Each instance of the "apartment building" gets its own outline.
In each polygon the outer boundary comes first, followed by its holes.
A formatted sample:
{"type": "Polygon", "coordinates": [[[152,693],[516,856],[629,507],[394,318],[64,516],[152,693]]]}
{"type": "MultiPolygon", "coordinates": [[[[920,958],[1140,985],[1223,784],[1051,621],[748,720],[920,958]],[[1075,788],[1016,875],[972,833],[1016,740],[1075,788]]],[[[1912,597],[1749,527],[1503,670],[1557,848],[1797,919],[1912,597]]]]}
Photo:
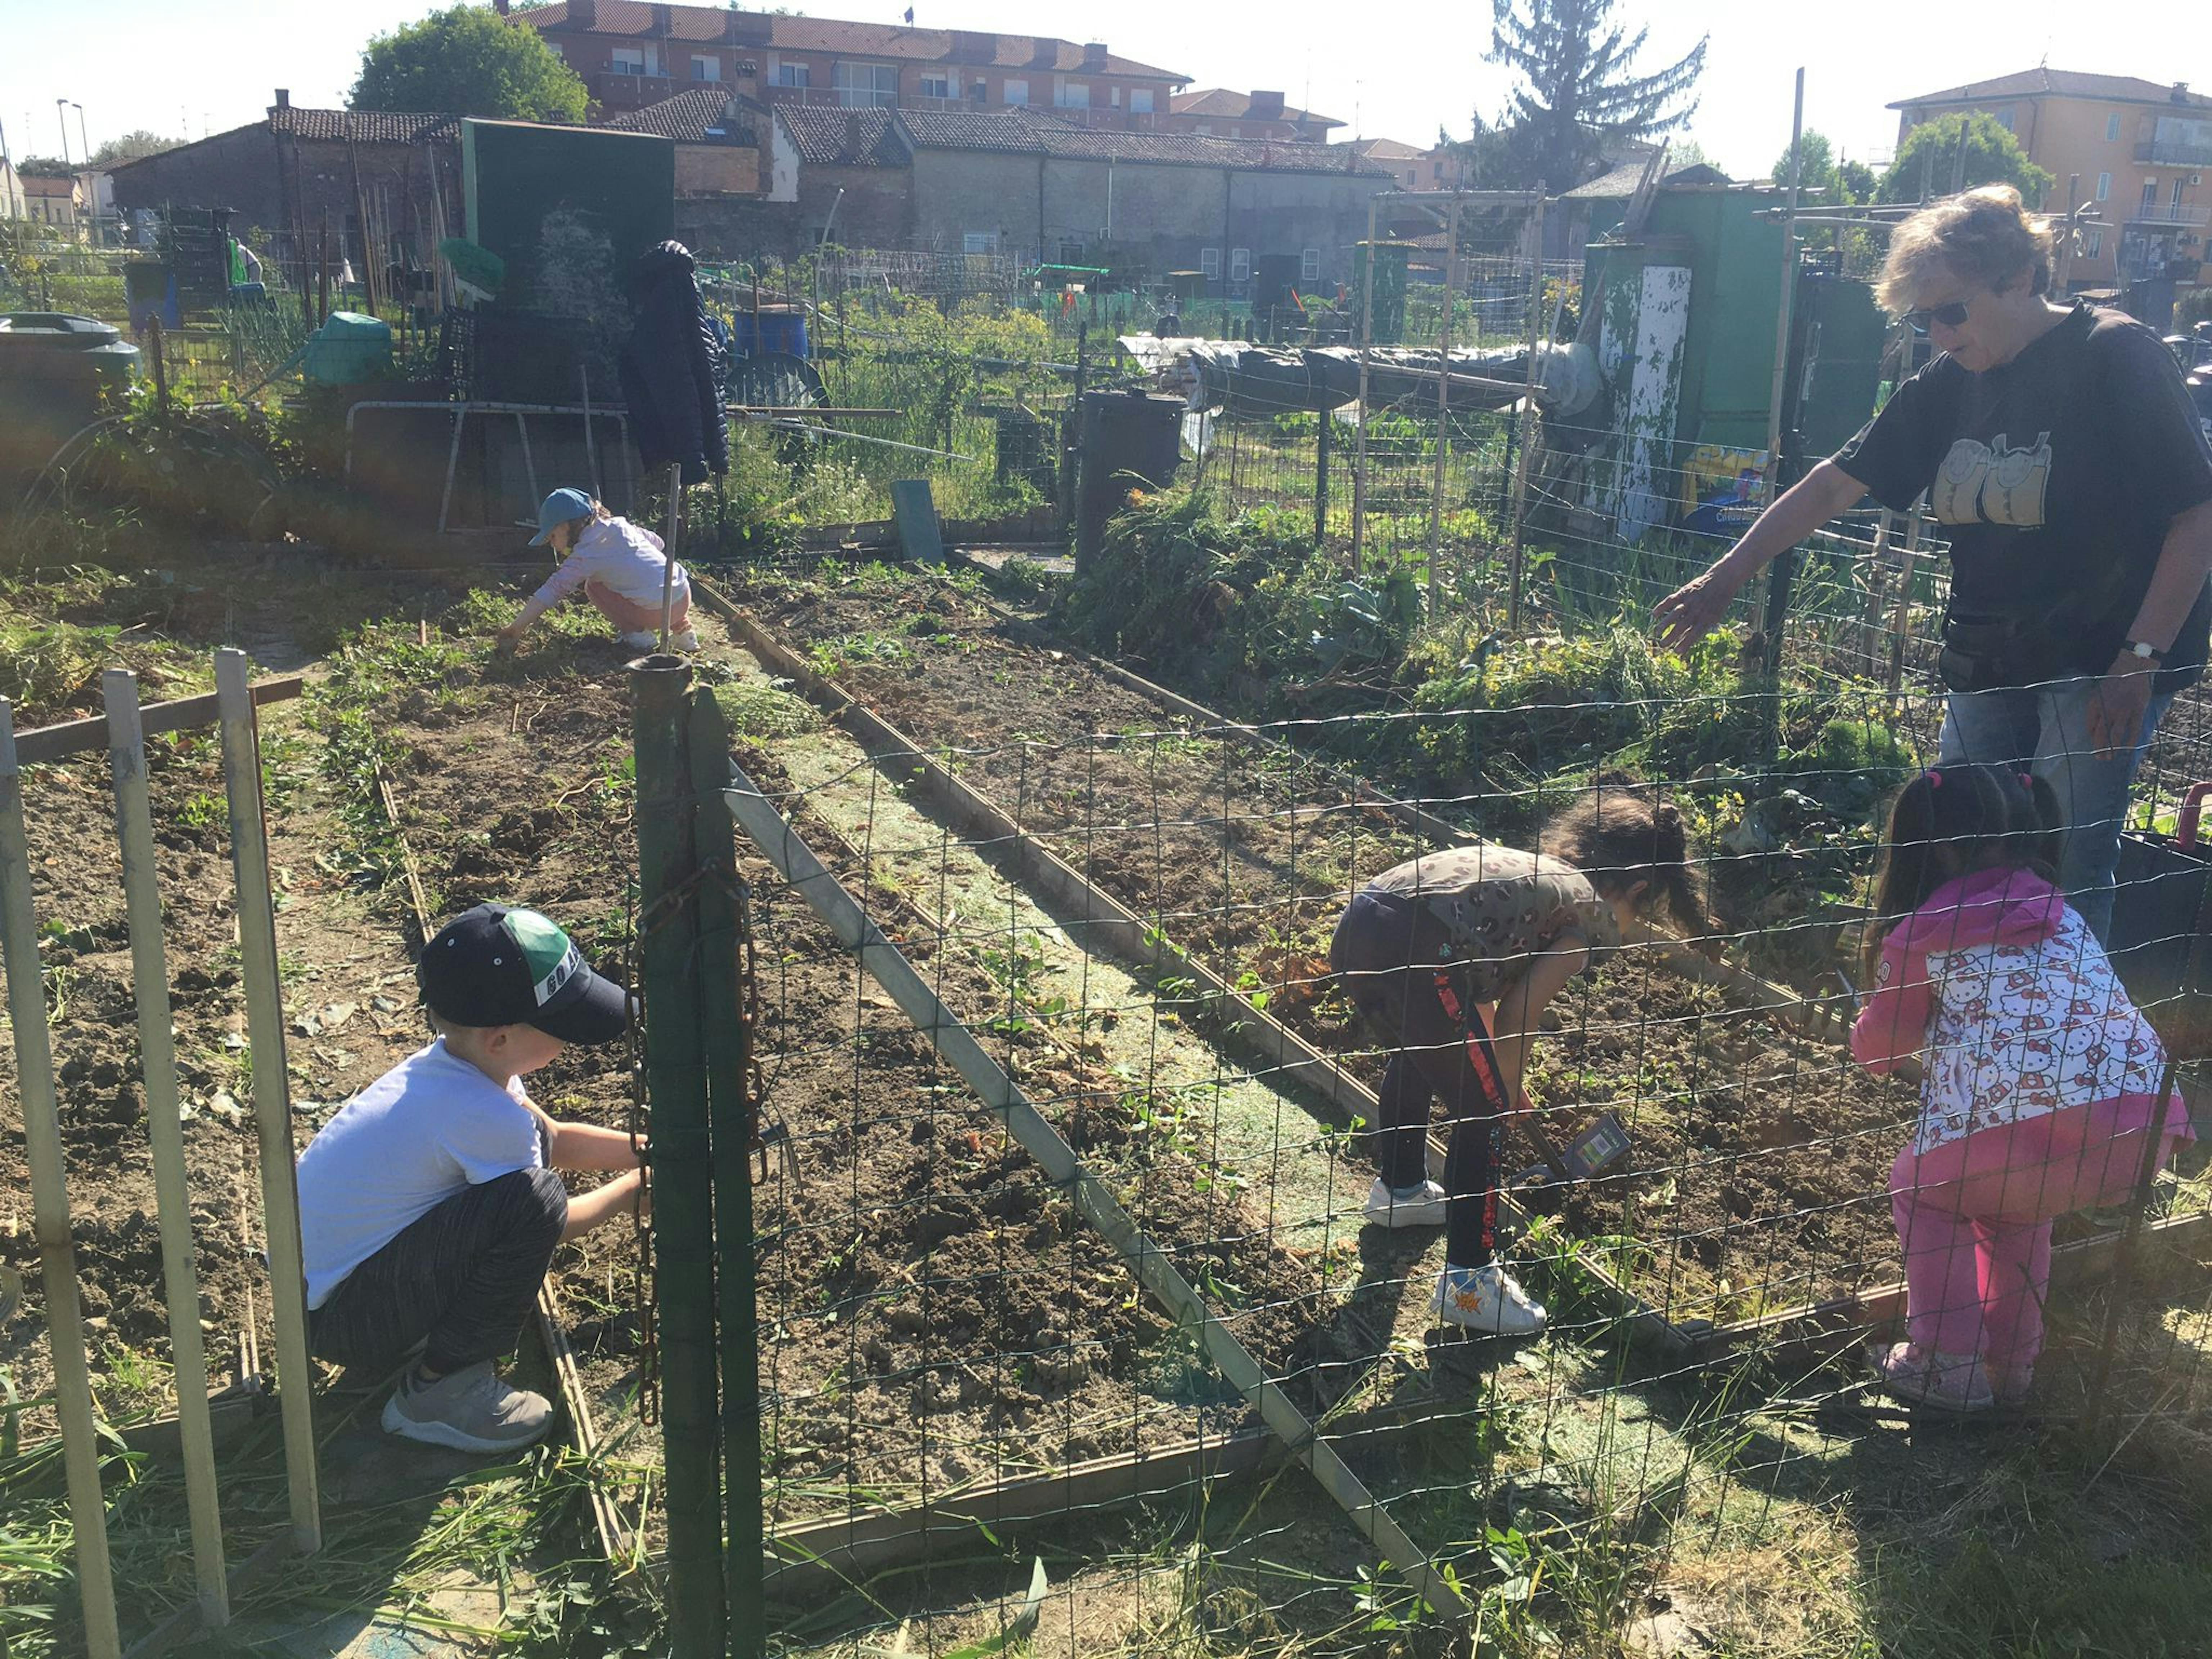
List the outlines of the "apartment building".
{"type": "Polygon", "coordinates": [[[1340,119],[1287,105],[1281,91],[1258,90],[1242,92],[1222,88],[1175,94],[1162,128],[1165,131],[1229,138],[1325,143],[1332,131],[1345,125],[1340,119]]]}
{"type": "MultiPolygon", "coordinates": [[[[2045,209],[2064,210],[2071,183],[2076,200],[2097,204],[2101,223],[2088,227],[2069,267],[2069,285],[2079,289],[2168,276],[2185,283],[2199,279],[2212,201],[2204,181],[2212,172],[2212,97],[2192,92],[2187,84],[2039,68],[1896,101],[1888,106],[1899,112],[1899,141],[1923,122],[1959,111],[1988,112],[2013,132],[2031,161],[2055,179],[2045,209]]],[[[1949,181],[1938,176],[1930,185],[1939,194],[1949,181]]]]}
{"type": "Polygon", "coordinates": [[[637,0],[566,0],[510,12],[508,0],[495,0],[495,8],[518,25],[535,27],[584,81],[592,97],[610,112],[656,104],[695,86],[720,84],[773,106],[879,107],[928,112],[1049,108],[1082,125],[1106,130],[1158,131],[1187,76],[1115,55],[1105,44],[988,32],[924,28],[700,5],[640,3],[637,0]]]}

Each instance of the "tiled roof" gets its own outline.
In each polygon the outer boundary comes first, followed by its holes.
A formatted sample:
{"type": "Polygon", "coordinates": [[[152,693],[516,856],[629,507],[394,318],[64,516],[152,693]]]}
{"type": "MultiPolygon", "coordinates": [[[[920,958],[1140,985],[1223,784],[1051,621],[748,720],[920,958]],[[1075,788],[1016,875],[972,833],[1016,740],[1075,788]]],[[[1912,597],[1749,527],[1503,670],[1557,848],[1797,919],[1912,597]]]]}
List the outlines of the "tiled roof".
{"type": "Polygon", "coordinates": [[[1358,154],[1370,159],[1384,161],[1400,161],[1421,159],[1428,153],[1419,148],[1386,137],[1353,141],[1347,146],[1358,154]]]}
{"type": "Polygon", "coordinates": [[[305,108],[286,106],[272,108],[267,119],[270,131],[310,141],[373,143],[457,143],[460,117],[453,114],[375,112],[305,108]]]}
{"type": "Polygon", "coordinates": [[[2178,98],[2176,86],[2136,78],[2039,67],[1893,102],[1887,107],[1899,109],[1929,104],[1978,102],[2003,98],[2047,94],[2099,100],[2212,107],[2212,96],[2186,92],[2185,83],[2178,98]]]}
{"type": "Polygon", "coordinates": [[[1258,171],[1385,175],[1387,171],[1352,154],[1351,146],[1220,138],[1193,134],[1131,133],[1085,128],[1043,111],[900,112],[899,119],[917,148],[1007,151],[1066,159],[1114,160],[1125,162],[1193,166],[1258,171]]]}
{"type": "Polygon", "coordinates": [[[657,38],[653,13],[664,9],[668,15],[668,39],[690,43],[726,42],[744,49],[842,53],[902,61],[969,64],[1065,73],[1086,72],[1188,82],[1186,75],[1109,54],[1086,64],[1083,45],[1052,38],[925,28],[773,13],[742,12],[720,7],[672,4],[661,9],[638,0],[597,0],[590,24],[570,21],[574,8],[565,0],[514,14],[514,20],[544,31],[570,31],[629,37],[657,38]]]}
{"type": "MultiPolygon", "coordinates": [[[[1251,116],[1253,96],[1250,93],[1223,88],[1210,88],[1174,95],[1170,100],[1171,113],[1212,118],[1238,119],[1251,116]]],[[[1260,118],[1326,127],[1343,126],[1340,119],[1285,105],[1273,114],[1260,118]]]]}
{"type": "Polygon", "coordinates": [[[39,175],[20,175],[20,182],[26,196],[46,198],[62,198],[73,196],[79,189],[75,177],[55,178],[39,175]]]}
{"type": "Polygon", "coordinates": [[[720,87],[690,89],[671,98],[611,118],[602,124],[606,129],[661,136],[682,143],[747,143],[754,142],[755,125],[742,113],[730,113],[731,95],[720,87]]]}
{"type": "Polygon", "coordinates": [[[848,109],[793,106],[777,107],[775,117],[789,131],[802,161],[815,165],[896,167],[906,165],[910,158],[900,137],[891,111],[878,107],[848,109]]]}

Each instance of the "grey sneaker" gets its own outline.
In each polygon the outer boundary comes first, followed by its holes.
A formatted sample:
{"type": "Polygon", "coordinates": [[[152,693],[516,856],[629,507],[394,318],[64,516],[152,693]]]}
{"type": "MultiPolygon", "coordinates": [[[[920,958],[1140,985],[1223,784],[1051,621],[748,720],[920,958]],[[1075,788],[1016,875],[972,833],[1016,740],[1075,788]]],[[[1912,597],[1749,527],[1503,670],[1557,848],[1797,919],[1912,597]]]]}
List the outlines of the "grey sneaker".
{"type": "Polygon", "coordinates": [[[551,1406],[542,1395],[512,1388],[500,1378],[490,1362],[485,1360],[426,1382],[415,1370],[404,1378],[383,1409],[381,1422],[386,1431],[425,1443],[469,1451],[501,1452],[525,1448],[544,1436],[552,1423],[551,1406]]]}
{"type": "Polygon", "coordinates": [[[619,642],[627,648],[647,653],[657,651],[659,645],[658,631],[621,631],[617,636],[619,642]]]}
{"type": "Polygon", "coordinates": [[[700,647],[698,636],[695,630],[688,629],[672,634],[670,641],[671,650],[685,653],[696,653],[700,647]]]}

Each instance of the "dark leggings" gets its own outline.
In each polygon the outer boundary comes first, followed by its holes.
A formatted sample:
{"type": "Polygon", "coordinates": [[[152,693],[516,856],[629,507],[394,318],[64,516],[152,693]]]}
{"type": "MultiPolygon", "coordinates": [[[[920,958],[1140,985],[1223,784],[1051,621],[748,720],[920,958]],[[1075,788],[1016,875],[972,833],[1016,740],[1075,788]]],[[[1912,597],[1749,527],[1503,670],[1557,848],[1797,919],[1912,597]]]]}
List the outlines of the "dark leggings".
{"type": "Polygon", "coordinates": [[[567,1221],[567,1192],[557,1173],[541,1168],[517,1170],[465,1189],[431,1209],[350,1273],[309,1319],[311,1348],[321,1358],[350,1367],[386,1370],[398,1364],[416,1341],[426,1341],[423,1364],[441,1375],[513,1350],[567,1221]]]}
{"type": "Polygon", "coordinates": [[[1421,904],[1370,890],[1356,896],[1340,921],[1330,948],[1331,964],[1364,1022],[1391,1055],[1379,1093],[1380,1121],[1371,1139],[1382,1176],[1394,1188],[1409,1188],[1426,1177],[1425,1139],[1432,1100],[1443,1099],[1449,1133],[1443,1182],[1450,1199],[1446,1255],[1449,1265],[1471,1267],[1487,1264],[1495,1254],[1499,1144],[1505,1102],[1489,1034],[1467,998],[1464,975],[1452,975],[1463,1017],[1455,1019],[1446,1009],[1436,977],[1455,955],[1444,927],[1421,904]]]}

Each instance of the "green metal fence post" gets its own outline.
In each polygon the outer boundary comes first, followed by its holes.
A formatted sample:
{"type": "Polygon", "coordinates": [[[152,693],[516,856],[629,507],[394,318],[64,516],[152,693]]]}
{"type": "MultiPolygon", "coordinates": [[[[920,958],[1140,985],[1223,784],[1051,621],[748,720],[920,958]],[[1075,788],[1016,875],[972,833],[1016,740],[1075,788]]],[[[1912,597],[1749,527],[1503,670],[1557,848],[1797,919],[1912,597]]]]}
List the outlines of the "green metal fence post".
{"type": "Polygon", "coordinates": [[[647,1029],[647,1081],[652,1109],[650,1150],[667,1531],[669,1631],[672,1659],[721,1659],[726,1633],[714,1337],[713,1195],[704,1020],[695,968],[698,939],[694,793],[685,727],[691,669],[679,659],[654,655],[631,669],[641,890],[638,961],[647,1029]]]}
{"type": "Polygon", "coordinates": [[[734,823],[719,796],[732,777],[728,726],[711,688],[693,690],[687,714],[690,774],[695,787],[696,866],[708,874],[698,885],[697,982],[705,1042],[715,1223],[725,1502],[727,1652],[733,1656],[763,1653],[765,1622],[757,1307],[751,1157],[758,1127],[752,1096],[752,1037],[742,899],[736,880],[734,823]]]}

